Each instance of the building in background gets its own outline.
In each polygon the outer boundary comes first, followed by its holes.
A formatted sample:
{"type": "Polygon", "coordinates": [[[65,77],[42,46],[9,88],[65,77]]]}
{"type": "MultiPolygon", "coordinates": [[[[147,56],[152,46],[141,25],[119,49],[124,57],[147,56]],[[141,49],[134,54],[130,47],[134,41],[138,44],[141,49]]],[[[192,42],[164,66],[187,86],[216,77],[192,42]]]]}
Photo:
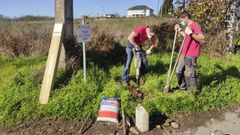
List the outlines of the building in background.
{"type": "Polygon", "coordinates": [[[117,18],[121,16],[117,13],[109,13],[105,14],[97,13],[93,13],[95,14],[91,14],[82,16],[82,17],[89,18],[105,19],[117,18]]]}
{"type": "Polygon", "coordinates": [[[115,18],[120,17],[120,15],[116,13],[112,14],[105,14],[105,17],[108,18],[115,18]]]}
{"type": "Polygon", "coordinates": [[[127,17],[141,17],[150,16],[154,16],[153,11],[154,10],[149,7],[145,5],[136,5],[136,6],[129,8],[127,12],[127,17]]]}

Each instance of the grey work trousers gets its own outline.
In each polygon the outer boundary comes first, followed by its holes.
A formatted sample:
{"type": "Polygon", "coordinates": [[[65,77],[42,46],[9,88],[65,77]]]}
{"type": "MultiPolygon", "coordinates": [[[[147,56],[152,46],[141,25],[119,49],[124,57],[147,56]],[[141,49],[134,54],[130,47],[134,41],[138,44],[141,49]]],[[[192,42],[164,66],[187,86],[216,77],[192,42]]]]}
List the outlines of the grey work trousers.
{"type": "Polygon", "coordinates": [[[185,66],[184,57],[185,56],[181,55],[178,62],[176,69],[176,73],[178,85],[179,90],[180,89],[184,89],[186,86],[184,73],[185,71],[185,66]]]}

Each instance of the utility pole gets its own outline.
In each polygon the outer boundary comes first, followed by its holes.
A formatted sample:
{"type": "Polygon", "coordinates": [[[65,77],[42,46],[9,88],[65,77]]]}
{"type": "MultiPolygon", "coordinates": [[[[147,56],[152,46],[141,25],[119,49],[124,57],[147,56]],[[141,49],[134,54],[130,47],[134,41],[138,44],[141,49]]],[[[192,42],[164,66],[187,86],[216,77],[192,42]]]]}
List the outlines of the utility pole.
{"type": "Polygon", "coordinates": [[[69,54],[68,50],[72,50],[69,48],[73,47],[72,43],[73,37],[73,0],[55,0],[55,23],[57,23],[61,22],[65,24],[65,29],[63,42],[63,46],[61,52],[59,64],[60,67],[64,69],[66,68],[66,62],[67,58],[66,58],[69,54]]]}
{"type": "Polygon", "coordinates": [[[236,9],[237,8],[236,10],[237,14],[236,12],[237,18],[236,31],[240,31],[240,0],[237,1],[236,9]]]}
{"type": "Polygon", "coordinates": [[[186,1],[184,0],[183,1],[183,10],[185,10],[186,5],[186,1]]]}
{"type": "Polygon", "coordinates": [[[157,14],[159,17],[160,13],[160,2],[159,1],[161,0],[158,0],[157,3],[157,14]]]}
{"type": "Polygon", "coordinates": [[[160,17],[163,17],[163,8],[162,10],[163,6],[161,6],[160,17]]]}
{"type": "Polygon", "coordinates": [[[237,10],[236,11],[237,7],[237,1],[239,0],[229,0],[229,6],[228,10],[227,15],[229,18],[230,19],[226,20],[228,25],[227,26],[227,31],[226,31],[229,43],[229,46],[232,51],[235,50],[233,43],[235,31],[236,31],[236,27],[235,27],[237,22],[237,18],[236,14],[237,10]]]}

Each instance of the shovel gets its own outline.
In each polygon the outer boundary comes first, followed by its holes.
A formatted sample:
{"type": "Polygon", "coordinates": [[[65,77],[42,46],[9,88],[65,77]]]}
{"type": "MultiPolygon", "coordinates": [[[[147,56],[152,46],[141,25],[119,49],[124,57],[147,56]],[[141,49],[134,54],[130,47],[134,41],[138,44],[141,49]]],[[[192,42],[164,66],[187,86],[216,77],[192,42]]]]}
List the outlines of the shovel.
{"type": "Polygon", "coordinates": [[[176,58],[175,64],[172,70],[171,71],[172,65],[172,61],[175,47],[177,34],[177,30],[175,30],[175,34],[174,39],[172,50],[171,58],[168,72],[168,76],[166,84],[163,91],[164,93],[168,93],[170,89],[170,83],[172,79],[172,77],[176,68],[178,61],[180,57],[181,52],[186,39],[186,35],[185,35],[181,45],[180,49],[178,53],[177,60],[176,58]]]}
{"type": "Polygon", "coordinates": [[[172,49],[171,57],[169,66],[167,80],[166,84],[164,88],[164,92],[163,90],[164,93],[168,93],[170,86],[169,87],[170,83],[170,76],[172,67],[172,63],[173,59],[174,51],[175,48],[177,35],[178,31],[176,30],[175,29],[174,39],[172,49]]]}

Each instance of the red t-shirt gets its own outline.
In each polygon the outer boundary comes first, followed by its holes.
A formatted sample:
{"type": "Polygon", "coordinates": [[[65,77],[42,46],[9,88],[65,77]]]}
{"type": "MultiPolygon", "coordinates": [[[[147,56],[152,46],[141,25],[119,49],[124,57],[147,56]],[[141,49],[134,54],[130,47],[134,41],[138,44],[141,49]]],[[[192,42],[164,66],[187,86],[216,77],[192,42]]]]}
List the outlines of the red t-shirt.
{"type": "MultiPolygon", "coordinates": [[[[197,57],[200,56],[200,43],[194,39],[189,35],[187,35],[182,51],[182,55],[187,56],[197,57]]],[[[188,26],[188,27],[192,29],[193,33],[195,33],[197,35],[202,33],[201,27],[198,23],[194,22],[192,23],[188,26]]]]}
{"type": "Polygon", "coordinates": [[[134,40],[136,44],[140,46],[148,39],[146,31],[147,27],[145,26],[139,26],[137,27],[133,30],[137,36],[136,36],[134,40]]]}

